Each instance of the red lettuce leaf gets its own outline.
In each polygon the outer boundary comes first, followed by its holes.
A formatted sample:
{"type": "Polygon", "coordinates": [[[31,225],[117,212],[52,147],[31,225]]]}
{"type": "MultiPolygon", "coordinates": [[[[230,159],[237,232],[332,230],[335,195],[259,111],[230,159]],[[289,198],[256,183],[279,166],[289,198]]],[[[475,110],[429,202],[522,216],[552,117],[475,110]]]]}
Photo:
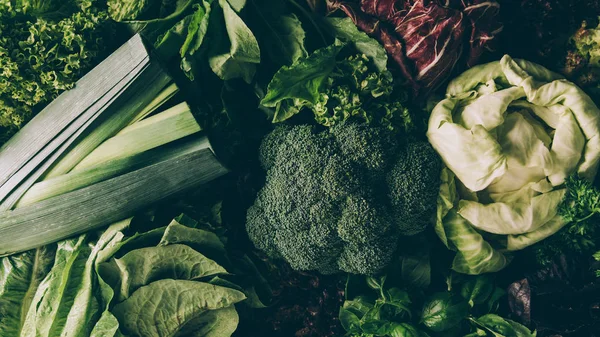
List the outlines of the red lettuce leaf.
{"type": "Polygon", "coordinates": [[[501,32],[503,27],[499,19],[500,6],[497,1],[474,0],[328,0],[329,10],[340,9],[350,17],[359,28],[380,41],[415,90],[424,95],[442,84],[456,68],[475,65],[485,50],[493,50],[496,35],[501,32]]]}

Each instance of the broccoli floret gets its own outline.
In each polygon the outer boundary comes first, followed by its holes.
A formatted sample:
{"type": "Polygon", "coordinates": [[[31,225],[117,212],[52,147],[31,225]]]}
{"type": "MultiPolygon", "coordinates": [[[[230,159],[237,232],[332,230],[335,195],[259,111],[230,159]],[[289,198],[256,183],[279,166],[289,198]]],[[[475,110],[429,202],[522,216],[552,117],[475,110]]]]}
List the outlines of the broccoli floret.
{"type": "Polygon", "coordinates": [[[407,192],[403,201],[420,212],[415,218],[423,216],[425,220],[419,220],[420,229],[424,229],[428,219],[435,213],[436,192],[435,197],[424,201],[418,193],[420,188],[430,191],[439,189],[439,161],[434,165],[423,159],[410,145],[405,151],[404,146],[395,141],[393,132],[386,128],[354,123],[340,123],[326,130],[307,125],[278,127],[264,139],[260,150],[261,161],[267,172],[265,185],[259,192],[254,205],[248,210],[246,227],[250,238],[258,248],[275,258],[284,258],[295,270],[316,270],[327,275],[341,271],[359,274],[374,274],[388,264],[397,248],[398,236],[416,233],[415,226],[410,227],[410,231],[405,231],[407,215],[402,218],[406,205],[390,200],[403,192],[390,190],[406,186],[407,192]],[[429,178],[421,178],[417,169],[432,175],[437,167],[438,178],[429,180],[438,186],[422,186],[429,178]],[[432,207],[421,209],[416,207],[417,201],[410,200],[410,194],[423,203],[430,202],[432,207]],[[414,187],[407,181],[403,183],[395,180],[404,179],[414,179],[419,184],[414,187]],[[415,164],[407,165],[406,161],[416,160],[415,164]]]}
{"type": "Polygon", "coordinates": [[[439,193],[440,179],[440,172],[442,168],[442,161],[430,144],[426,142],[416,142],[407,145],[406,149],[398,158],[396,163],[388,174],[389,197],[395,217],[402,222],[401,227],[405,235],[412,235],[423,231],[431,221],[430,217],[434,215],[436,210],[436,201],[439,193]]]}

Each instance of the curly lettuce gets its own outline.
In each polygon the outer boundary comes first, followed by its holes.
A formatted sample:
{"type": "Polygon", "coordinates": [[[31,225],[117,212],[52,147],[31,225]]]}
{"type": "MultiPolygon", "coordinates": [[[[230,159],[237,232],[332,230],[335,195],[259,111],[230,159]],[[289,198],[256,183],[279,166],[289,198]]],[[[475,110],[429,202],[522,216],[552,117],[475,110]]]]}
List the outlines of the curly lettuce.
{"type": "Polygon", "coordinates": [[[101,60],[107,51],[112,28],[107,12],[95,7],[92,1],[63,2],[59,1],[24,1],[18,2],[0,1],[0,66],[0,133],[0,144],[25,123],[39,108],[48,103],[63,91],[71,88],[78,79],[101,60]]]}
{"type": "Polygon", "coordinates": [[[473,274],[497,271],[507,265],[510,259],[504,252],[519,250],[544,239],[560,230],[568,222],[557,211],[565,195],[564,180],[574,173],[591,181],[596,175],[600,158],[600,111],[592,101],[580,88],[541,66],[522,60],[515,60],[505,55],[501,60],[471,68],[450,83],[447,89],[447,98],[437,104],[431,114],[427,135],[432,145],[441,156],[446,166],[438,203],[437,232],[447,246],[457,251],[453,266],[456,271],[473,274]]]}

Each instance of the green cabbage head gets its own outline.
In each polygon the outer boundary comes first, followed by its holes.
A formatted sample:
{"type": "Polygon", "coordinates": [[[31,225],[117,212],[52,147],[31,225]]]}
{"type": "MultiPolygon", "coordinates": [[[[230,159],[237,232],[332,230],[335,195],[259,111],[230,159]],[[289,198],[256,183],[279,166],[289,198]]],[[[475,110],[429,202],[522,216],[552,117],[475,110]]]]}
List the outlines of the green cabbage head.
{"type": "Polygon", "coordinates": [[[576,85],[561,78],[561,76],[533,63],[504,56],[501,60],[472,68],[453,80],[448,86],[446,98],[436,105],[430,117],[427,136],[445,163],[439,197],[436,230],[442,241],[457,253],[452,268],[461,273],[474,274],[499,271],[510,262],[510,251],[520,250],[557,232],[565,223],[557,213],[557,207],[563,199],[565,178],[574,173],[591,180],[596,174],[600,156],[600,111],[589,97],[576,85]]]}

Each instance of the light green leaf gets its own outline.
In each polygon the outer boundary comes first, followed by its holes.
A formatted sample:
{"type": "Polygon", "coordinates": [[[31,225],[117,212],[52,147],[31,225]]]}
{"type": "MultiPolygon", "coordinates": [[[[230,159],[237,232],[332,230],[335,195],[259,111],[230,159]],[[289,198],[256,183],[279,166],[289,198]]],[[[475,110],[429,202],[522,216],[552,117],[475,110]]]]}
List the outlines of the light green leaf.
{"type": "Polygon", "coordinates": [[[472,321],[483,329],[490,333],[496,337],[535,337],[536,333],[531,331],[524,326],[516,322],[506,319],[494,314],[488,314],[483,316],[476,319],[472,319],[472,321]]]}
{"type": "Polygon", "coordinates": [[[205,277],[215,275],[228,273],[225,269],[188,246],[180,244],[173,245],[142,248],[134,250],[126,254],[122,257],[114,260],[116,267],[120,272],[120,277],[121,281],[118,302],[126,299],[139,288],[157,280],[166,278],[178,280],[195,280],[205,277]]]}
{"type": "Polygon", "coordinates": [[[563,198],[565,193],[565,189],[560,189],[546,193],[540,194],[528,200],[511,203],[505,202],[496,202],[485,205],[478,202],[463,200],[459,201],[458,213],[472,225],[477,228],[490,233],[501,234],[519,234],[532,232],[538,229],[552,219],[557,215],[557,209],[563,198]]]}
{"type": "Polygon", "coordinates": [[[209,258],[221,264],[229,264],[230,262],[227,257],[227,253],[224,244],[215,233],[200,229],[192,228],[183,225],[174,219],[168,226],[164,232],[164,234],[160,241],[159,246],[164,246],[176,244],[184,244],[190,247],[209,258]]]}
{"type": "Polygon", "coordinates": [[[246,5],[247,0],[228,0],[228,2],[233,9],[237,12],[240,12],[246,5]]]}
{"type": "Polygon", "coordinates": [[[382,72],[387,70],[387,63],[388,57],[386,52],[382,45],[376,40],[370,37],[365,33],[359,30],[350,18],[344,18],[328,17],[325,22],[328,27],[337,37],[345,42],[353,44],[357,51],[367,56],[371,60],[378,71],[382,72]]]}
{"type": "Polygon", "coordinates": [[[70,312],[77,298],[77,294],[89,285],[84,282],[87,258],[91,252],[91,247],[87,244],[87,236],[83,235],[78,238],[59,242],[57,250],[55,264],[50,272],[39,286],[26,317],[21,336],[26,337],[51,337],[64,334],[70,336],[77,334],[89,334],[92,326],[70,325],[74,323],[93,324],[94,318],[98,313],[98,302],[94,299],[84,302],[85,322],[73,322],[68,320],[70,312]]]}
{"type": "Polygon", "coordinates": [[[222,309],[208,311],[197,318],[184,325],[178,333],[177,336],[194,337],[228,337],[232,335],[237,328],[239,321],[239,316],[233,305],[222,309]]]}
{"type": "Polygon", "coordinates": [[[209,52],[208,58],[209,64],[214,73],[224,80],[228,80],[236,78],[243,78],[248,84],[252,81],[256,68],[256,64],[260,63],[260,49],[257,41],[252,32],[235,12],[226,0],[218,0],[222,10],[222,18],[217,12],[210,16],[214,18],[210,29],[214,36],[212,40],[213,46],[209,52]],[[222,31],[225,26],[226,35],[222,31]]]}
{"type": "Polygon", "coordinates": [[[443,220],[444,229],[449,242],[458,250],[457,254],[453,262],[452,269],[461,273],[478,275],[476,274],[491,272],[496,272],[504,268],[509,262],[506,256],[496,250],[474,229],[470,223],[452,209],[443,220]]]}
{"type": "Polygon", "coordinates": [[[429,141],[440,155],[448,167],[466,187],[473,191],[481,191],[506,172],[507,166],[507,159],[496,139],[482,126],[478,124],[469,129],[455,123],[453,119],[453,114],[460,100],[449,98],[438,103],[431,114],[427,134],[429,141]]]}
{"type": "Polygon", "coordinates": [[[51,269],[54,261],[55,253],[55,246],[45,246],[40,248],[8,257],[0,259],[0,336],[19,336],[31,303],[39,285],[51,269]]]}
{"type": "Polygon", "coordinates": [[[123,327],[123,333],[149,337],[160,337],[175,336],[180,327],[197,319],[208,310],[214,310],[226,308],[245,299],[244,294],[239,291],[202,282],[182,280],[171,280],[167,279],[154,282],[137,290],[131,297],[115,306],[113,312],[123,327]]]}
{"type": "Polygon", "coordinates": [[[560,216],[556,216],[550,220],[545,224],[536,230],[528,233],[515,235],[508,235],[507,240],[506,249],[510,251],[514,251],[523,249],[549,237],[557,232],[564,227],[568,223],[560,216]]]}
{"type": "Polygon", "coordinates": [[[153,6],[160,1],[154,0],[108,0],[107,2],[109,15],[110,15],[112,19],[118,22],[128,20],[135,20],[140,17],[142,17],[153,6]]]}

